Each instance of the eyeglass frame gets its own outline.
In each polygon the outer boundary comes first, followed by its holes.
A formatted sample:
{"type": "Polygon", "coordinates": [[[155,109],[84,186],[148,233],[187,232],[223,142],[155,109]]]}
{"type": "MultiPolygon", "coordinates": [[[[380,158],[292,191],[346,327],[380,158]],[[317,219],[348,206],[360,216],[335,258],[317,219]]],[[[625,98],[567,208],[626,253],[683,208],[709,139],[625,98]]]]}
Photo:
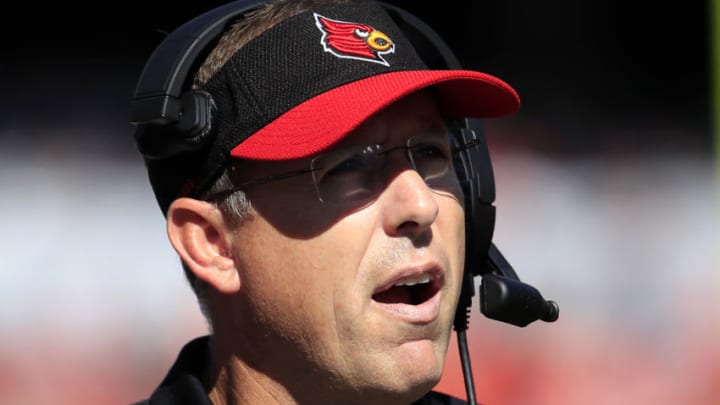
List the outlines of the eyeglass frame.
{"type": "MultiPolygon", "coordinates": [[[[280,180],[296,177],[301,175],[318,171],[324,168],[313,168],[313,162],[318,158],[325,155],[330,150],[315,156],[310,162],[310,168],[303,169],[299,169],[246,181],[224,190],[217,191],[205,196],[204,200],[209,201],[216,201],[224,199],[237,192],[244,191],[253,186],[260,185],[280,180]]],[[[469,141],[461,142],[460,139],[467,139],[459,134],[462,131],[467,131],[474,132],[472,129],[451,127],[446,129],[446,135],[449,135],[451,160],[449,165],[454,171],[458,171],[454,163],[453,154],[460,153],[480,145],[483,142],[476,136],[472,136],[469,141]],[[453,142],[453,137],[457,141],[453,142]],[[457,130],[458,134],[454,134],[457,130]]],[[[414,135],[407,139],[405,145],[397,145],[385,150],[381,150],[378,154],[387,155],[395,150],[404,149],[408,153],[411,148],[409,145],[411,140],[423,135],[414,135]]],[[[321,204],[326,203],[321,196],[317,182],[313,175],[313,181],[317,197],[321,204]]],[[[408,159],[413,167],[413,170],[417,171],[412,158],[409,154],[408,159]]],[[[369,144],[364,147],[381,146],[377,144],[369,144]]]]}

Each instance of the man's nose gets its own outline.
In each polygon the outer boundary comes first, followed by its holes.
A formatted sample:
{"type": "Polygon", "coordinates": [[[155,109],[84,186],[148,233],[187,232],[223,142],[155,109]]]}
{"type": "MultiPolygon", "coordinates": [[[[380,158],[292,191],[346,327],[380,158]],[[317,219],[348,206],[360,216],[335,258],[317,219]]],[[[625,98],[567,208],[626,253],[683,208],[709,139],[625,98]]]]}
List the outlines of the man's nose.
{"type": "Polygon", "coordinates": [[[422,234],[434,223],[439,213],[438,196],[425,182],[418,172],[409,168],[402,171],[389,182],[382,196],[383,210],[383,224],[386,234],[393,236],[405,236],[414,237],[422,234]]]}

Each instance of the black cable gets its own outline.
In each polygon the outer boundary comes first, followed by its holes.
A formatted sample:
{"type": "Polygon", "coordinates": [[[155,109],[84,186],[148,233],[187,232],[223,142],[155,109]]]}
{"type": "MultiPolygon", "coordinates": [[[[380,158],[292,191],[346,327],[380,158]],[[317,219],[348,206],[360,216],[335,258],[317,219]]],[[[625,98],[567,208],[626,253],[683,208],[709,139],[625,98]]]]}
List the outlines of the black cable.
{"type": "Polygon", "coordinates": [[[458,345],[465,385],[468,405],[477,405],[475,397],[474,380],[473,378],[465,330],[456,330],[458,345]]]}
{"type": "Polygon", "coordinates": [[[456,309],[453,326],[457,336],[459,353],[462,367],[467,398],[468,405],[476,405],[474,383],[470,362],[469,353],[466,336],[466,332],[469,326],[470,312],[472,304],[472,298],[474,294],[474,283],[473,276],[467,269],[463,274],[463,280],[460,295],[456,309]]]}

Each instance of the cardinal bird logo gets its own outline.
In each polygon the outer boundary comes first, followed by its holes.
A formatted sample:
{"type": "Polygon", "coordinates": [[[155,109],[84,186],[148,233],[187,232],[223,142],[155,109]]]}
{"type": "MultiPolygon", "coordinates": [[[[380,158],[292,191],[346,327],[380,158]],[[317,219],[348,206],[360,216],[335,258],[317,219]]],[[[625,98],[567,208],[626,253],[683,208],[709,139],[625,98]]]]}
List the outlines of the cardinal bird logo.
{"type": "Polygon", "coordinates": [[[325,51],[330,53],[340,58],[346,58],[379,63],[385,66],[390,66],[383,56],[395,51],[393,41],[385,34],[365,24],[335,20],[314,13],[317,26],[322,33],[321,42],[325,51]]]}

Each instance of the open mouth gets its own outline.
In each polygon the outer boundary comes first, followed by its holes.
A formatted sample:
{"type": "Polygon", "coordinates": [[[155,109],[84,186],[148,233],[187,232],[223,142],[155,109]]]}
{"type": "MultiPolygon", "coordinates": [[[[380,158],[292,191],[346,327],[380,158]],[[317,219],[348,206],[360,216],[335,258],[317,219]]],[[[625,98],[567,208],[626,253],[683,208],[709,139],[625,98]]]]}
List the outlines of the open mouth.
{"type": "Polygon", "coordinates": [[[403,278],[397,281],[385,289],[374,294],[372,298],[374,301],[385,304],[396,304],[419,305],[429,300],[439,292],[439,281],[429,273],[419,275],[403,278]]]}

